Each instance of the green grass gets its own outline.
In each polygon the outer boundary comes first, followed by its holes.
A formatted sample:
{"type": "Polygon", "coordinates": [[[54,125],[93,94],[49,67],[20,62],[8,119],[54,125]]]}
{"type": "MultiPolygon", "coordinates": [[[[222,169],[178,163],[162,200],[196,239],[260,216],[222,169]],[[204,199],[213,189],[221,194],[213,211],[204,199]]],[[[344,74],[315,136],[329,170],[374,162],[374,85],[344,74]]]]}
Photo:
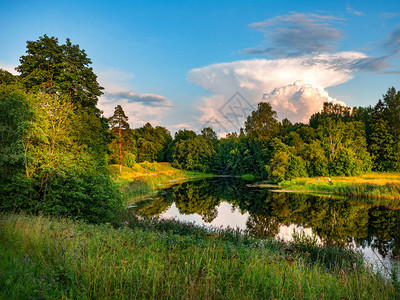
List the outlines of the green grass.
{"type": "Polygon", "coordinates": [[[36,217],[21,215],[0,215],[0,299],[27,299],[31,298],[96,299],[181,299],[185,298],[208,299],[220,298],[231,299],[324,299],[392,299],[396,297],[394,285],[362,264],[359,255],[350,251],[319,247],[314,240],[299,237],[289,244],[274,240],[258,240],[231,230],[218,230],[214,231],[172,221],[140,220],[132,216],[123,216],[124,226],[115,229],[110,225],[92,225],[60,219],[51,219],[42,216],[36,217]]]}
{"type": "Polygon", "coordinates": [[[284,189],[298,191],[306,191],[325,192],[335,194],[343,195],[366,198],[366,202],[369,203],[388,205],[392,207],[400,207],[400,174],[396,173],[369,173],[360,176],[348,177],[331,177],[331,182],[328,182],[327,177],[313,178],[299,178],[279,183],[279,186],[284,189]]]}

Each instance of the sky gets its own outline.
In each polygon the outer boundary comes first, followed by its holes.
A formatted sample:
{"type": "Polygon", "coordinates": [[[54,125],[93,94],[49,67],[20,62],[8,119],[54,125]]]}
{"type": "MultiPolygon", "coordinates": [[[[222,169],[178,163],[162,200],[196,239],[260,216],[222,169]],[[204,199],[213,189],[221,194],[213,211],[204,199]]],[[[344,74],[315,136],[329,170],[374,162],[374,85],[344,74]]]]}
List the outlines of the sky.
{"type": "Polygon", "coordinates": [[[238,131],[251,111],[255,110],[259,102],[269,102],[280,120],[287,118],[293,122],[307,122],[310,116],[321,109],[324,102],[329,101],[353,107],[375,105],[391,85],[400,90],[400,0],[366,1],[116,1],[40,1],[0,0],[0,67],[14,73],[20,57],[26,53],[26,41],[34,41],[45,34],[56,37],[63,43],[69,38],[88,54],[99,82],[105,89],[97,104],[107,118],[111,116],[116,106],[121,105],[128,116],[131,127],[136,128],[149,122],[154,126],[165,126],[173,133],[183,128],[198,131],[210,125],[221,137],[227,132],[238,131]]]}

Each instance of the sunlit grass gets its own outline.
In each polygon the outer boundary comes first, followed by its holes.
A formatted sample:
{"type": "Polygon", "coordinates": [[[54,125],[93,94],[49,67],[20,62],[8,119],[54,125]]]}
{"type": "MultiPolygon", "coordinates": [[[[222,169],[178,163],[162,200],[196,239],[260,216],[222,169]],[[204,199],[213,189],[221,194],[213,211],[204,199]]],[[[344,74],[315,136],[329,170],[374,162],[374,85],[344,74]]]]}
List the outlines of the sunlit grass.
{"type": "Polygon", "coordinates": [[[296,190],[326,192],[368,198],[379,198],[382,203],[378,204],[385,204],[398,207],[400,204],[400,173],[369,173],[358,176],[346,177],[330,177],[330,182],[327,177],[303,178],[297,178],[290,181],[285,181],[280,183],[279,186],[285,189],[296,190]]]}
{"type": "Polygon", "coordinates": [[[390,299],[395,298],[395,290],[389,278],[385,279],[360,263],[356,256],[349,255],[329,260],[334,265],[327,265],[326,254],[328,250],[318,249],[306,240],[295,244],[287,244],[274,240],[259,240],[231,231],[218,230],[211,233],[205,229],[170,221],[159,222],[155,220],[140,221],[132,217],[120,228],[114,228],[109,225],[88,225],[65,220],[19,215],[0,215],[0,299],[56,298],[137,299],[185,299],[190,298],[259,299],[390,299]]]}
{"type": "Polygon", "coordinates": [[[110,165],[109,167],[112,173],[120,183],[126,183],[131,182],[138,179],[145,181],[151,184],[153,189],[156,186],[152,186],[158,183],[156,181],[160,181],[167,179],[186,178],[187,176],[186,172],[172,167],[169,163],[156,163],[144,162],[142,163],[135,163],[133,167],[131,168],[123,166],[122,168],[122,172],[119,172],[119,165],[110,165]]]}
{"type": "Polygon", "coordinates": [[[159,163],[157,162],[143,162],[141,163],[135,163],[133,167],[122,167],[122,172],[119,172],[119,165],[110,165],[109,167],[114,179],[121,187],[123,194],[124,202],[127,203],[136,201],[148,196],[151,196],[155,191],[169,186],[181,180],[185,180],[191,178],[208,177],[214,176],[211,174],[206,174],[198,172],[180,170],[172,167],[170,163],[164,162],[159,163]]]}
{"type": "MultiPolygon", "coordinates": [[[[379,173],[371,172],[373,173],[368,173],[357,176],[348,176],[350,177],[342,176],[336,176],[330,177],[332,183],[349,184],[365,184],[384,185],[388,183],[400,183],[400,173],[379,173]]],[[[305,184],[309,184],[317,182],[320,183],[328,183],[328,177],[315,177],[311,178],[300,178],[296,179],[296,182],[305,184]]]]}

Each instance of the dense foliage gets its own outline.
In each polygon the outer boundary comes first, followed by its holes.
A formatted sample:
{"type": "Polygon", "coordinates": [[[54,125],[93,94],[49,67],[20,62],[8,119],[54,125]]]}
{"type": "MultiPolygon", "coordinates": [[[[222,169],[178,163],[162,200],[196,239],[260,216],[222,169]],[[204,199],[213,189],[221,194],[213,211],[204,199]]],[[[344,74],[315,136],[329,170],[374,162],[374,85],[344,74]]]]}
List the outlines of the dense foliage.
{"type": "Polygon", "coordinates": [[[91,62],[84,50],[80,50],[79,45],[73,45],[68,38],[65,44],[59,45],[57,38],[45,35],[37,41],[28,41],[26,55],[21,56],[20,60],[20,64],[16,69],[21,73],[20,80],[28,90],[36,91],[40,91],[47,94],[68,95],[72,102],[88,108],[95,109],[98,98],[102,93],[103,88],[97,83],[97,77],[90,66],[91,62]]]}
{"type": "Polygon", "coordinates": [[[1,72],[0,97],[0,180],[0,208],[4,210],[24,210],[32,212],[40,211],[58,215],[83,218],[91,222],[101,222],[113,220],[115,214],[121,206],[121,197],[118,190],[109,177],[106,166],[106,153],[110,139],[106,119],[99,116],[99,111],[95,105],[101,90],[91,69],[87,65],[91,63],[83,50],[67,41],[66,45],[59,46],[57,39],[45,36],[34,42],[28,42],[28,55],[21,58],[21,64],[17,69],[21,72],[21,76],[13,76],[6,72],[1,72]]]}

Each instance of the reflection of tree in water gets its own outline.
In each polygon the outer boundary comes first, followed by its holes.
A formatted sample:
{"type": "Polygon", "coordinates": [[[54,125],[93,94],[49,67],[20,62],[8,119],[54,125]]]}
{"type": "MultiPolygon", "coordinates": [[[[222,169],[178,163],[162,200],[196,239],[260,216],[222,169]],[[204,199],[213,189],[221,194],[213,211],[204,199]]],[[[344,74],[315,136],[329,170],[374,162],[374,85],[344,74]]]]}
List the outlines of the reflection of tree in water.
{"type": "Polygon", "coordinates": [[[301,220],[304,226],[313,228],[313,231],[319,236],[321,240],[327,244],[343,246],[349,243],[352,237],[359,238],[363,238],[367,237],[368,207],[363,205],[352,205],[347,200],[316,197],[311,197],[312,201],[308,201],[306,206],[292,217],[292,221],[297,224],[301,220]]]}
{"type": "Polygon", "coordinates": [[[192,182],[188,182],[178,185],[172,187],[175,203],[181,214],[192,214],[196,213],[200,215],[205,222],[209,223],[213,221],[217,216],[218,212],[217,207],[220,201],[213,193],[209,190],[210,186],[206,179],[200,181],[192,182]]]}
{"type": "Polygon", "coordinates": [[[354,204],[350,200],[291,193],[272,193],[265,189],[248,187],[244,181],[236,178],[213,178],[213,179],[194,181],[176,185],[166,190],[158,198],[138,210],[148,215],[159,215],[167,209],[174,201],[181,214],[191,214],[196,213],[202,216],[203,220],[209,223],[217,217],[217,208],[221,201],[229,202],[234,208],[238,208],[242,213],[249,212],[249,218],[247,222],[247,230],[254,235],[265,237],[274,236],[279,232],[280,226],[293,224],[305,227],[311,227],[321,240],[328,244],[345,245],[354,240],[358,246],[371,246],[376,249],[384,256],[391,252],[395,255],[400,255],[400,250],[398,246],[400,242],[400,212],[379,207],[373,207],[361,204],[354,204]]]}
{"type": "Polygon", "coordinates": [[[377,206],[371,208],[369,212],[370,220],[368,227],[369,235],[376,238],[368,238],[367,242],[372,248],[377,250],[379,254],[380,254],[384,257],[391,253],[394,256],[400,256],[400,251],[399,247],[400,243],[400,210],[392,210],[386,209],[381,206],[377,206]]]}
{"type": "Polygon", "coordinates": [[[145,201],[141,201],[136,203],[137,207],[134,210],[136,214],[144,216],[153,217],[158,217],[169,209],[175,199],[171,196],[172,192],[170,189],[166,189],[158,193],[158,194],[154,199],[145,201]]]}
{"type": "Polygon", "coordinates": [[[257,237],[261,237],[266,238],[274,237],[279,233],[280,223],[276,218],[270,216],[260,215],[250,215],[246,223],[247,228],[247,232],[257,237]]]}

